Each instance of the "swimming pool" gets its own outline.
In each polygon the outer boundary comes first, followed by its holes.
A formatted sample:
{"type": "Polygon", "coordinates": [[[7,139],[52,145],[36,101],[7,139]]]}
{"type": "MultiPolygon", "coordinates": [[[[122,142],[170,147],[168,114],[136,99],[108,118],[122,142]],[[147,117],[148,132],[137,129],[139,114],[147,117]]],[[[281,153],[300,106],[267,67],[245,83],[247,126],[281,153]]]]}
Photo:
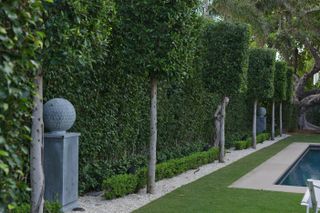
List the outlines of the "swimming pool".
{"type": "Polygon", "coordinates": [[[318,146],[310,145],[306,150],[298,159],[285,173],[276,183],[278,185],[302,186],[306,186],[306,180],[310,178],[315,179],[320,179],[320,146],[318,146]]]}

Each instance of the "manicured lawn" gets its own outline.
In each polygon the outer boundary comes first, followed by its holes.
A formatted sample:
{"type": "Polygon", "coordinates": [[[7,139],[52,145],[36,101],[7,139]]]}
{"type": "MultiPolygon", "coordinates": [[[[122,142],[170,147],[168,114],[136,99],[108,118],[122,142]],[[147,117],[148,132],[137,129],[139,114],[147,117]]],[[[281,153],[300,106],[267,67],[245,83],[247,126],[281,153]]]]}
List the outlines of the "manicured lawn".
{"type": "Polygon", "coordinates": [[[276,213],[290,213],[305,212],[305,208],[300,206],[300,202],[302,198],[303,194],[299,194],[279,192],[275,192],[258,190],[236,189],[227,188],[228,186],[238,179],[293,142],[316,142],[320,143],[320,135],[309,135],[297,134],[279,142],[271,146],[254,153],[234,163],[196,181],[180,188],[159,199],[154,201],[135,212],[207,212],[222,213],[226,212],[243,213],[261,213],[265,212],[276,213]]]}

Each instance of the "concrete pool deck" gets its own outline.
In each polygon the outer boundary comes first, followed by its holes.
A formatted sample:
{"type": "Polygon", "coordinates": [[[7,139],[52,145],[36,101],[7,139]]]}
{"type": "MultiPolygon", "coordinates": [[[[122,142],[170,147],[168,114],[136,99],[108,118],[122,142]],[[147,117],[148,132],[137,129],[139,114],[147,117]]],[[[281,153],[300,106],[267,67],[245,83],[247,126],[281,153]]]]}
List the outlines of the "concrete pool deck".
{"type": "Polygon", "coordinates": [[[275,184],[279,179],[288,169],[305,151],[310,145],[320,145],[315,143],[292,143],[274,156],[269,159],[239,179],[229,186],[231,188],[240,188],[261,190],[276,191],[296,193],[305,193],[307,188],[305,187],[292,186],[278,185],[275,184]]]}

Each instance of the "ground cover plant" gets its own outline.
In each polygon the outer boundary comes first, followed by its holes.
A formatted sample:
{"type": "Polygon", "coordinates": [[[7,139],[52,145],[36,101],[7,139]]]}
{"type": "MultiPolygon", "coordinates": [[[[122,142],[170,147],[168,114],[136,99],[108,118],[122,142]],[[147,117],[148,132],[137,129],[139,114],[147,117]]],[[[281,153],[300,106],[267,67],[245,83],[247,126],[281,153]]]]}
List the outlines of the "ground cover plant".
{"type": "Polygon", "coordinates": [[[306,142],[319,143],[320,139],[320,135],[316,135],[296,134],[275,144],[254,153],[235,162],[230,165],[219,170],[192,183],[182,187],[151,203],[137,210],[136,212],[225,212],[254,213],[268,213],[279,212],[283,213],[304,212],[305,208],[299,205],[303,194],[254,190],[228,188],[229,185],[283,149],[293,142],[306,142]]]}

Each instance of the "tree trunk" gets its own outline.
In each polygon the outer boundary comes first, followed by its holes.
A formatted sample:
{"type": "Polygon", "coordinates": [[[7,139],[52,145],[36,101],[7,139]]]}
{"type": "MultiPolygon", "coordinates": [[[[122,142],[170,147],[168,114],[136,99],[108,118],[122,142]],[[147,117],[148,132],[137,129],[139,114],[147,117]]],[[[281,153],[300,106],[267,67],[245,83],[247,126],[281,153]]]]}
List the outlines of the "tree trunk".
{"type": "Polygon", "coordinates": [[[257,124],[256,126],[257,114],[257,105],[258,101],[256,99],[254,102],[253,117],[252,135],[252,146],[255,150],[256,148],[256,128],[257,124]]]}
{"type": "Polygon", "coordinates": [[[215,134],[214,137],[214,147],[219,147],[221,135],[221,114],[222,104],[218,105],[218,106],[214,115],[215,134]]]}
{"type": "Polygon", "coordinates": [[[147,193],[155,194],[155,182],[156,162],[156,154],[157,134],[157,79],[153,77],[151,79],[151,108],[150,113],[151,111],[150,130],[150,138],[149,157],[148,174],[147,193]]]}
{"type": "Polygon", "coordinates": [[[214,147],[218,147],[220,143],[219,144],[220,138],[220,133],[221,123],[220,125],[221,121],[219,119],[215,119],[214,124],[215,124],[215,128],[214,141],[213,145],[214,147]]]}
{"type": "Polygon", "coordinates": [[[44,182],[43,159],[44,159],[43,152],[44,147],[43,142],[43,134],[44,130],[43,119],[43,80],[42,75],[38,75],[35,79],[35,83],[37,91],[34,100],[34,107],[32,115],[32,139],[30,151],[30,168],[31,190],[32,188],[31,195],[31,213],[42,213],[44,206],[44,182]]]}
{"type": "Polygon", "coordinates": [[[225,147],[225,123],[226,107],[229,101],[229,99],[228,97],[224,97],[223,101],[221,105],[221,114],[220,131],[220,135],[219,152],[219,161],[220,163],[224,163],[225,147]]]}
{"type": "Polygon", "coordinates": [[[275,138],[275,102],[273,99],[272,106],[272,119],[271,134],[271,140],[274,140],[275,138]]]}
{"type": "Polygon", "coordinates": [[[280,136],[282,136],[283,130],[282,115],[282,102],[281,100],[279,107],[279,130],[280,136]]]}

